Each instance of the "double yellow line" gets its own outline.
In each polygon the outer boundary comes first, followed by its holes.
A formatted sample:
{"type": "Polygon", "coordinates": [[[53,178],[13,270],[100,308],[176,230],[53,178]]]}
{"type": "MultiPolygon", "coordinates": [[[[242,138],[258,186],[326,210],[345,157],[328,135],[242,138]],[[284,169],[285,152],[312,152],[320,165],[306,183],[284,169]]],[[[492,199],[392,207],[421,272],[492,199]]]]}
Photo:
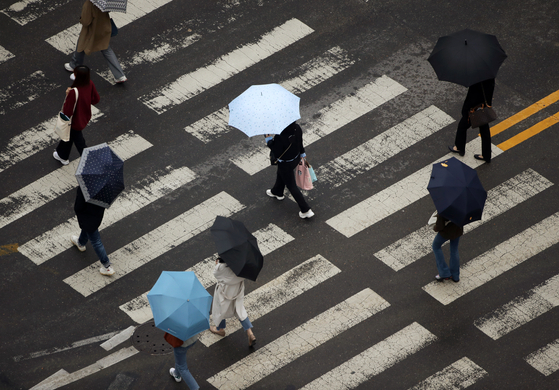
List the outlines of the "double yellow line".
{"type": "MultiPolygon", "coordinates": [[[[559,100],[559,90],[558,90],[514,115],[499,123],[491,128],[491,136],[496,135],[534,114],[556,102],[559,100]]],[[[505,141],[496,146],[505,151],[513,147],[535,135],[555,124],[559,122],[559,111],[553,115],[541,121],[520,133],[505,141]]]]}

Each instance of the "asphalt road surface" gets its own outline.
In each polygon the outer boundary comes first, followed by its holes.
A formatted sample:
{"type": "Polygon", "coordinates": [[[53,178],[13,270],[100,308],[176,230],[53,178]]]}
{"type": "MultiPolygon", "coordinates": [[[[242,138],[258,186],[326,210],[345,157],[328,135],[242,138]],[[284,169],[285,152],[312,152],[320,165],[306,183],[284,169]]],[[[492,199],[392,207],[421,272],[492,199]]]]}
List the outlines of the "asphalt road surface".
{"type": "MultiPolygon", "coordinates": [[[[145,296],[162,271],[194,270],[211,294],[215,287],[212,270],[215,248],[208,229],[217,214],[240,220],[256,235],[266,263],[256,282],[246,282],[246,304],[258,342],[252,350],[236,320],[230,320],[224,340],[205,334],[188,353],[188,365],[202,389],[559,389],[559,278],[557,267],[559,232],[558,159],[559,9],[557,1],[500,1],[232,0],[226,1],[128,0],[128,14],[111,13],[120,31],[110,42],[129,80],[117,86],[100,52],[85,58],[101,98],[84,133],[88,146],[108,142],[125,160],[125,191],[105,214],[100,234],[117,274],[109,278],[98,274],[100,264],[90,244],[83,253],[70,245],[69,236],[80,232],[72,209],[77,185],[73,175],[79,157],[74,147],[67,168],[51,157],[57,141],[51,130],[70,80],[64,66],[76,44],[82,0],[0,0],[0,303],[0,389],[184,389],[169,376],[173,354],[139,351],[134,341],[152,318],[145,296]],[[448,158],[467,88],[438,80],[427,59],[438,37],[466,28],[496,35],[508,56],[498,74],[493,102],[499,118],[492,125],[493,161],[486,165],[472,157],[481,151],[477,132],[469,129],[466,155],[459,159],[476,169],[489,195],[482,221],[469,225],[460,241],[461,282],[435,283],[436,266],[430,245],[435,234],[425,226],[434,208],[426,189],[432,163],[448,158]],[[309,220],[299,219],[297,204],[288,197],[282,202],[266,197],[265,190],[273,185],[276,169],[269,166],[262,136],[251,138],[227,126],[227,104],[252,84],[280,83],[301,98],[301,119],[307,155],[320,179],[306,196],[316,216],[309,220]]],[[[162,343],[162,333],[155,333],[153,344],[162,343]]]]}

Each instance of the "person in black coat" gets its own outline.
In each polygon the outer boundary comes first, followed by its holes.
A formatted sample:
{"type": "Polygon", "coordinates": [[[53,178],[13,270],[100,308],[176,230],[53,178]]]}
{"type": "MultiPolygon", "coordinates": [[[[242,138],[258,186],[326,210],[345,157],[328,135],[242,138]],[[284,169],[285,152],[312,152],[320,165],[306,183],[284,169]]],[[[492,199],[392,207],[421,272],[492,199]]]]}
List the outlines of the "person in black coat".
{"type": "MultiPolygon", "coordinates": [[[[451,152],[458,153],[462,157],[465,153],[467,129],[470,127],[469,116],[470,109],[486,102],[490,107],[492,104],[492,100],[495,84],[495,79],[489,79],[470,86],[462,108],[462,116],[459,122],[456,134],[454,147],[448,147],[451,152]]],[[[491,135],[489,125],[487,124],[479,127],[479,130],[482,142],[482,155],[475,154],[474,157],[479,160],[482,160],[488,163],[491,161],[491,135]]]]}
{"type": "Polygon", "coordinates": [[[300,208],[299,216],[302,218],[311,218],[314,214],[301,192],[296,184],[294,170],[297,166],[301,158],[306,157],[302,136],[302,129],[295,121],[280,133],[274,136],[270,135],[265,135],[267,145],[271,150],[277,161],[278,166],[275,184],[272,189],[266,190],[266,194],[279,200],[284,200],[284,188],[287,187],[300,208]]]}
{"type": "Polygon", "coordinates": [[[79,237],[75,235],[71,235],[71,242],[81,251],[85,251],[88,240],[90,241],[102,265],[100,269],[100,274],[107,276],[113,275],[115,272],[112,267],[104,247],[102,243],[98,229],[103,219],[105,208],[91,203],[87,203],[80,187],[78,187],[74,208],[80,228],[82,229],[79,237]]]}

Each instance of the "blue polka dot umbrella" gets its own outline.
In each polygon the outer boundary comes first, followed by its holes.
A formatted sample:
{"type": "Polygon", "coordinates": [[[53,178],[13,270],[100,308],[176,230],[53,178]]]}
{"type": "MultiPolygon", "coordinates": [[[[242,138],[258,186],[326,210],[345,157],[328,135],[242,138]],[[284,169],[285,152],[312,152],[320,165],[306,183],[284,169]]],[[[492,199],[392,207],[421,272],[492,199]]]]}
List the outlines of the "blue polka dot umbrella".
{"type": "Polygon", "coordinates": [[[105,143],[84,149],[75,175],[84,195],[86,202],[98,205],[108,209],[124,188],[123,167],[123,160],[105,143]]]}
{"type": "Polygon", "coordinates": [[[238,129],[246,134],[250,137],[263,134],[278,134],[289,125],[300,118],[299,105],[301,99],[278,84],[267,84],[265,85],[253,85],[240,95],[229,103],[229,125],[238,129]]]}

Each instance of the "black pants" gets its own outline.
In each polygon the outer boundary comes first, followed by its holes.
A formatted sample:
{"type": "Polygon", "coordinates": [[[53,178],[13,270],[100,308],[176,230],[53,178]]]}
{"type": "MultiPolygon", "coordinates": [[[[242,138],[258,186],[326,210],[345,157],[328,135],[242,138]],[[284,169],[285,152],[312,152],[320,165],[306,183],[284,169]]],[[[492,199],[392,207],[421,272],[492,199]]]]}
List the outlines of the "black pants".
{"type": "Polygon", "coordinates": [[[306,213],[310,208],[296,184],[294,170],[299,163],[299,159],[296,159],[291,162],[283,162],[278,163],[277,175],[275,184],[271,191],[274,195],[283,196],[285,187],[287,187],[293,197],[296,201],[300,208],[301,212],[306,213]]]}
{"type": "Polygon", "coordinates": [[[82,155],[83,149],[87,147],[85,140],[83,136],[82,131],[78,131],[71,128],[70,134],[70,138],[68,142],[60,141],[56,149],[58,156],[64,160],[68,160],[70,155],[71,149],[73,144],[75,144],[77,149],[80,156],[82,155]]]}
{"type": "MultiPolygon", "coordinates": [[[[455,144],[456,148],[460,151],[465,151],[466,141],[467,135],[467,131],[470,126],[467,114],[466,116],[463,115],[458,125],[455,140],[455,144]]],[[[488,124],[479,127],[479,132],[481,137],[482,143],[482,149],[481,153],[486,161],[491,161],[491,138],[490,129],[488,124]]]]}

